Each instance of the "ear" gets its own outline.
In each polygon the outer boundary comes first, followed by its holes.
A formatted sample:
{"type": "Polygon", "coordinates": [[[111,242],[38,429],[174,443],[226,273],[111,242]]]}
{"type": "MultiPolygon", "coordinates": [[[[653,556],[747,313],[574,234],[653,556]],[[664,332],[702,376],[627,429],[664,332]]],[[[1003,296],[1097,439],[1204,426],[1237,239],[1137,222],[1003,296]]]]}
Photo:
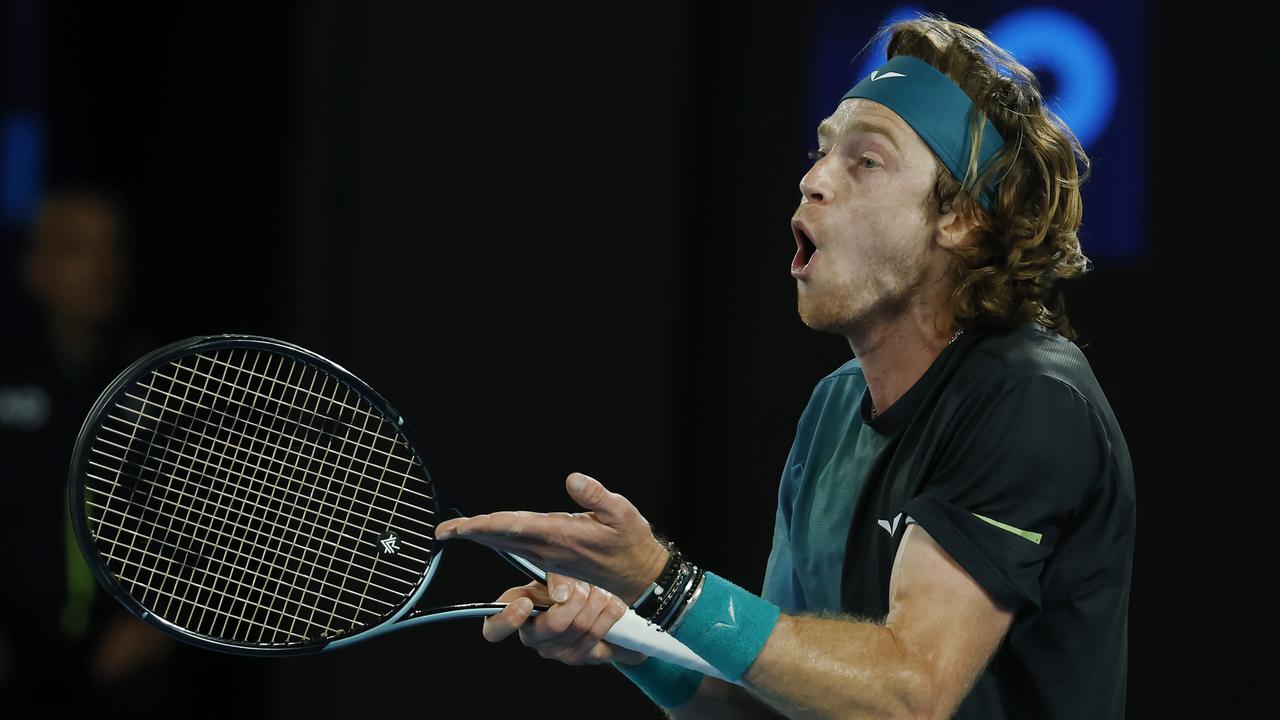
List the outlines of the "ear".
{"type": "Polygon", "coordinates": [[[957,198],[948,203],[944,203],[934,225],[934,239],[937,244],[945,249],[952,250],[968,245],[976,240],[978,225],[977,221],[969,217],[963,211],[963,199],[957,198]]]}

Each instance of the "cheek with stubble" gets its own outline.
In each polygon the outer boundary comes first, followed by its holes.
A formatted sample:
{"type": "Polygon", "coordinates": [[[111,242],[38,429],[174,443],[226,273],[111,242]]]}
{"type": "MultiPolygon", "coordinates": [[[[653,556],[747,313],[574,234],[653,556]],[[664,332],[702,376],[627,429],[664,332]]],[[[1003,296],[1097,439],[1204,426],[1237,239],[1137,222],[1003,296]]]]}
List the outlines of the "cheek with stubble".
{"type": "Polygon", "coordinates": [[[803,322],[813,329],[833,331],[851,331],[882,315],[892,315],[912,293],[920,278],[923,247],[917,237],[897,237],[890,233],[877,233],[870,227],[866,233],[857,238],[846,238],[843,245],[830,247],[827,256],[807,283],[798,283],[798,311],[803,322]]]}
{"type": "Polygon", "coordinates": [[[819,330],[838,330],[849,325],[866,305],[872,288],[868,280],[868,262],[864,259],[843,256],[829,251],[819,272],[815,272],[809,281],[797,284],[797,310],[802,320],[809,327],[819,330]]]}

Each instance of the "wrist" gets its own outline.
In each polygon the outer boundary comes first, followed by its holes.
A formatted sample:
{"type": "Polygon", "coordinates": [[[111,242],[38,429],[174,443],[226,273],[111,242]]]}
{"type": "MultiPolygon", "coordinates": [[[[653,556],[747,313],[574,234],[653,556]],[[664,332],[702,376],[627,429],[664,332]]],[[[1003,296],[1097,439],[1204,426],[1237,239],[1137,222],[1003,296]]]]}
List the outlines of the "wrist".
{"type": "Polygon", "coordinates": [[[634,607],[635,603],[647,592],[651,590],[653,585],[663,573],[671,559],[672,554],[668,547],[658,539],[654,538],[645,561],[631,586],[622,590],[618,595],[629,606],[634,607]]]}
{"type": "Polygon", "coordinates": [[[732,681],[736,682],[759,655],[780,617],[779,607],[710,572],[706,572],[696,595],[672,632],[672,636],[679,640],[732,681]]]}
{"type": "Polygon", "coordinates": [[[631,606],[637,615],[661,630],[670,632],[695,594],[703,575],[702,569],[686,559],[674,543],[664,542],[668,551],[667,562],[658,576],[631,606]]]}

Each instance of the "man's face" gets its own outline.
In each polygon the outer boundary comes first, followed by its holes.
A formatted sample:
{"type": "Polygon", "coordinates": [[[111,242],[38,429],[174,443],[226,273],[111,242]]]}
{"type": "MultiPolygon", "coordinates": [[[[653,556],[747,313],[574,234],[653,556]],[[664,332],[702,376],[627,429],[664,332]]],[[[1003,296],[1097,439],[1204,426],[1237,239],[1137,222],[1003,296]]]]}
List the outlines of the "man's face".
{"type": "Polygon", "coordinates": [[[934,226],[924,201],[932,193],[939,166],[931,150],[908,124],[882,104],[863,98],[846,99],[819,127],[819,158],[801,180],[802,201],[793,218],[799,249],[793,261],[792,274],[797,277],[798,308],[802,321],[811,328],[854,336],[905,311],[921,285],[944,274],[948,254],[934,243],[934,226]]]}
{"type": "Polygon", "coordinates": [[[39,228],[36,245],[29,260],[28,275],[33,290],[48,310],[61,320],[98,324],[110,319],[115,314],[121,299],[127,269],[119,239],[119,223],[114,209],[102,202],[86,199],[63,203],[49,213],[39,228]]]}

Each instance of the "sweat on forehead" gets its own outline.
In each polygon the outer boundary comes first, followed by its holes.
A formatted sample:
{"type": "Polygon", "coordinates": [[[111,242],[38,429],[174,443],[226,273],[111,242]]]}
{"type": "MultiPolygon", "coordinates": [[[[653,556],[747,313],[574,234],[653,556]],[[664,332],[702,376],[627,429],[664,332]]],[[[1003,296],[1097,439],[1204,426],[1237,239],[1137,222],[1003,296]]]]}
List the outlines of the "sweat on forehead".
{"type": "MultiPolygon", "coordinates": [[[[902,153],[904,143],[903,132],[912,132],[911,127],[907,125],[890,110],[880,105],[880,113],[885,117],[882,121],[874,114],[860,113],[850,121],[848,116],[857,111],[853,109],[858,100],[854,100],[842,101],[836,112],[820,124],[817,131],[819,140],[836,137],[849,132],[858,132],[879,134],[889,141],[898,152],[902,153]]],[[[867,100],[867,105],[876,106],[873,102],[867,100]]]]}
{"type": "MultiPolygon", "coordinates": [[[[905,55],[897,55],[854,86],[840,98],[841,103],[850,98],[865,98],[887,107],[911,128],[929,146],[957,180],[965,179],[972,148],[969,128],[971,113],[977,111],[971,98],[950,78],[923,60],[905,55]]],[[[983,115],[983,128],[978,156],[978,174],[982,172],[1003,144],[1003,139],[989,119],[983,115]]],[[[994,182],[979,193],[979,203],[990,212],[994,202],[995,188],[994,182]]]]}

